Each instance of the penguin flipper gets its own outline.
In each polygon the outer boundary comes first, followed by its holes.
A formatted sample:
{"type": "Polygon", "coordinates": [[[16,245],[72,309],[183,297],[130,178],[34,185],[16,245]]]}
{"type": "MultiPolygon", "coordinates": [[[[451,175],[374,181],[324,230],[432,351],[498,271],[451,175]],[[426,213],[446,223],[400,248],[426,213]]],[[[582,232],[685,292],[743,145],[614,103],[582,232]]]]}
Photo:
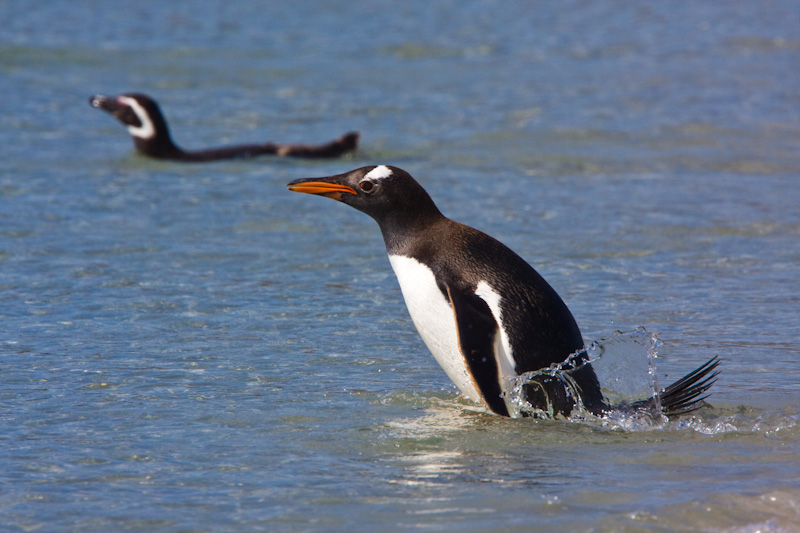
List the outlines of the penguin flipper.
{"type": "Polygon", "coordinates": [[[473,380],[488,407],[496,414],[510,416],[508,409],[502,396],[498,363],[495,353],[496,340],[499,333],[499,327],[487,303],[475,294],[454,290],[445,284],[446,294],[453,310],[460,349],[473,380]]]}

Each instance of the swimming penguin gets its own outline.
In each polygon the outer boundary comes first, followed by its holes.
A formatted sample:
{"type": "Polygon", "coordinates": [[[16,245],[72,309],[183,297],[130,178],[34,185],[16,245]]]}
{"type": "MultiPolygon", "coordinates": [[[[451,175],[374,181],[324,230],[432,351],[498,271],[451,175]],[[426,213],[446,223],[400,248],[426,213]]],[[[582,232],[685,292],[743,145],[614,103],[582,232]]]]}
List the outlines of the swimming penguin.
{"type": "MultiPolygon", "coordinates": [[[[429,195],[409,174],[399,168],[383,165],[364,167],[336,176],[293,180],[287,187],[292,191],[325,196],[349,205],[375,219],[381,230],[389,257],[411,317],[422,339],[445,372],[465,396],[499,415],[569,416],[578,405],[596,416],[608,411],[600,385],[585,351],[583,338],[575,320],[565,303],[540,274],[519,256],[497,240],[473,228],[446,218],[438,209],[429,195]],[[548,369],[566,362],[563,372],[544,373],[524,386],[524,397],[532,412],[522,414],[506,392],[508,381],[523,373],[548,369]]],[[[700,407],[705,397],[701,397],[715,381],[718,362],[715,358],[661,392],[659,399],[661,412],[667,416],[685,413],[700,407]]],[[[658,405],[651,398],[633,407],[644,409],[658,405]]]]}
{"type": "Polygon", "coordinates": [[[190,162],[203,162],[237,158],[246,158],[269,154],[285,157],[314,158],[335,158],[352,151],[356,150],[359,138],[358,132],[350,132],[333,141],[323,145],[279,144],[271,143],[244,145],[193,151],[186,151],[177,146],[172,139],[165,119],[156,101],[144,94],[128,93],[114,97],[99,95],[92,96],[89,100],[91,106],[107,111],[127,127],[137,149],[144,154],[154,158],[190,162]]]}

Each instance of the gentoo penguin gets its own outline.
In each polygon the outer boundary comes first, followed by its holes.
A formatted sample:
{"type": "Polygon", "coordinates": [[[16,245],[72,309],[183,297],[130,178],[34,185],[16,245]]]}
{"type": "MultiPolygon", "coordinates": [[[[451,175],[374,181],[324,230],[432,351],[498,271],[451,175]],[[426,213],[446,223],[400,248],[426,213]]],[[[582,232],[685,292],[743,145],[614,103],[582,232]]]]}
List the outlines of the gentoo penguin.
{"type": "Polygon", "coordinates": [[[235,146],[194,151],[186,151],[177,146],[172,139],[165,119],[156,101],[144,94],[129,93],[114,97],[99,95],[92,96],[89,100],[91,106],[107,111],[127,127],[137,149],[144,154],[154,158],[190,162],[203,162],[236,158],[246,158],[270,154],[285,157],[316,158],[334,158],[355,150],[360,136],[357,132],[350,132],[335,140],[321,145],[283,144],[268,143],[235,146]]]}
{"type": "MultiPolygon", "coordinates": [[[[568,307],[541,275],[518,255],[489,235],[444,217],[425,190],[407,173],[399,168],[382,165],[365,167],[331,177],[298,179],[288,184],[288,190],[325,196],[349,205],[375,219],[381,230],[389,257],[411,317],[422,339],[445,372],[465,396],[500,415],[569,416],[577,405],[598,416],[609,410],[594,370],[587,360],[582,335],[568,307]],[[523,373],[548,369],[566,362],[565,372],[546,373],[524,386],[524,399],[530,408],[527,413],[512,403],[508,390],[509,381],[523,373]]],[[[714,359],[662,391],[659,399],[662,413],[669,416],[694,410],[702,404],[701,395],[714,383],[718,361],[714,359]]],[[[659,405],[653,399],[640,402],[639,409],[659,405]]]]}

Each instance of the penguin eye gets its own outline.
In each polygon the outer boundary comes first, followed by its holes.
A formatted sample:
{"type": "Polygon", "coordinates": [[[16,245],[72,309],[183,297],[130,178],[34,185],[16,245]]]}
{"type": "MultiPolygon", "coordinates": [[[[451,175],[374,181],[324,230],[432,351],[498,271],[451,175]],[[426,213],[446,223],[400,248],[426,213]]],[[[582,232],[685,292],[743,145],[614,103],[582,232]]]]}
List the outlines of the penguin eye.
{"type": "Polygon", "coordinates": [[[360,181],[359,186],[364,193],[371,193],[375,186],[373,182],[368,180],[365,180],[361,182],[360,181]]]}

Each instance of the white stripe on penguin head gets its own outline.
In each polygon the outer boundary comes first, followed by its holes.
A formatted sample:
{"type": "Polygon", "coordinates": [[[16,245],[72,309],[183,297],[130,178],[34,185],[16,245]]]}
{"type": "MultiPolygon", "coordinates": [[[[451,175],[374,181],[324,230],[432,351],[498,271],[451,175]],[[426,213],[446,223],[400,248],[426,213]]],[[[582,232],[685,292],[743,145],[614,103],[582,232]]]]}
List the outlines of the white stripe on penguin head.
{"type": "Polygon", "coordinates": [[[117,98],[120,103],[128,106],[132,109],[139,119],[141,126],[136,126],[128,125],[127,128],[131,135],[143,139],[149,139],[155,137],[155,127],[148,113],[141,105],[138,101],[133,98],[121,96],[117,98]]]}
{"type": "Polygon", "coordinates": [[[383,179],[390,177],[393,173],[389,167],[384,165],[380,165],[375,168],[369,172],[364,176],[365,179],[369,179],[375,181],[383,179]]]}

